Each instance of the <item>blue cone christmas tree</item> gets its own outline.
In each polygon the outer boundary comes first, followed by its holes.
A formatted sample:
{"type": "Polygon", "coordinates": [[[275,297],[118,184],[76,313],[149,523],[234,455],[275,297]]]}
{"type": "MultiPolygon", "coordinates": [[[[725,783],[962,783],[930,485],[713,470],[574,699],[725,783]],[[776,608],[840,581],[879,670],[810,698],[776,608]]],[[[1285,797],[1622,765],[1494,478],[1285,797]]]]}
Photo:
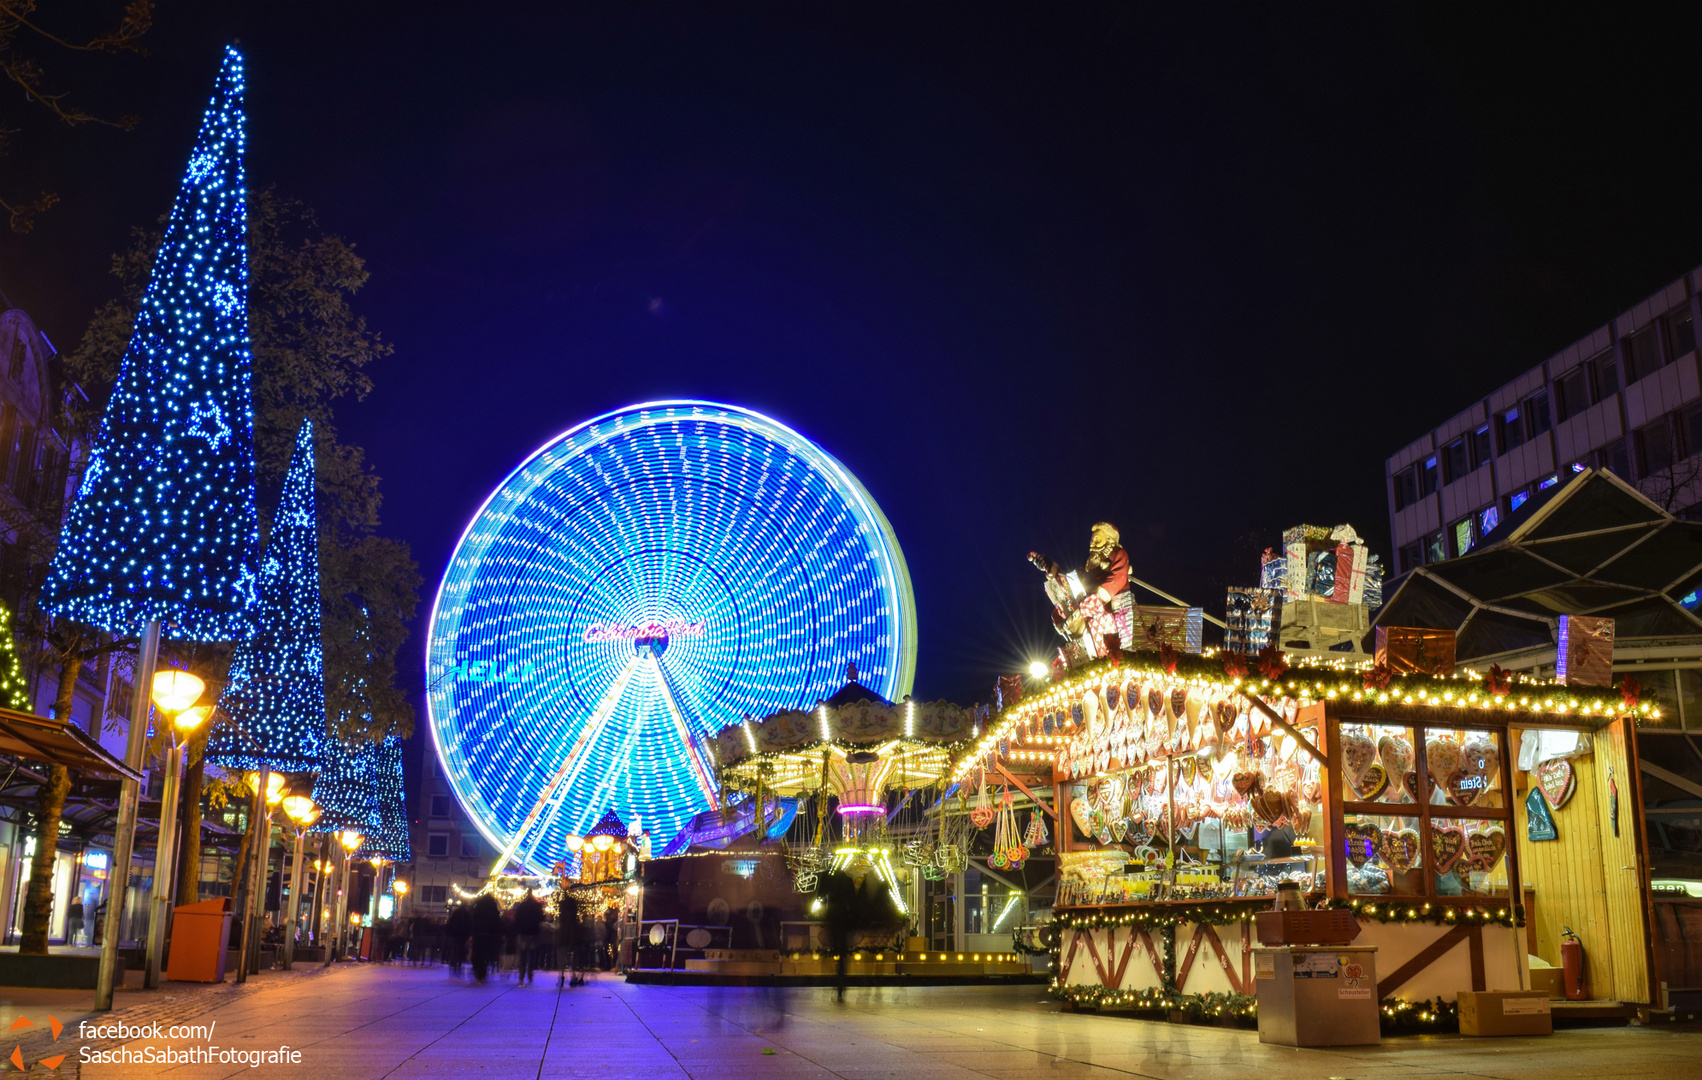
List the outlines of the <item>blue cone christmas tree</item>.
{"type": "Polygon", "coordinates": [[[376,825],[372,812],[375,802],[375,779],[378,745],[371,743],[348,744],[328,733],[324,745],[323,764],[314,785],[312,798],[322,809],[321,815],[312,827],[312,831],[330,833],[353,830],[364,835],[376,825]]]}
{"type": "Polygon", "coordinates": [[[210,735],[206,759],[227,767],[295,772],[319,769],[326,723],[317,520],[315,510],[315,469],[312,421],[307,420],[299,431],[260,572],[260,598],[257,634],[238,645],[220,707],[227,719],[210,735]]]}
{"type": "Polygon", "coordinates": [[[151,619],[172,623],[172,635],[202,641],[242,640],[252,632],[259,544],[254,489],[252,365],[248,327],[242,56],[228,49],[134,324],[133,334],[41,594],[41,608],[114,633],[132,633],[151,619]]]}
{"type": "Polygon", "coordinates": [[[401,862],[410,861],[408,825],[403,794],[403,774],[400,738],[393,735],[385,738],[377,749],[377,771],[375,777],[375,802],[372,827],[361,850],[363,855],[401,862]]]}

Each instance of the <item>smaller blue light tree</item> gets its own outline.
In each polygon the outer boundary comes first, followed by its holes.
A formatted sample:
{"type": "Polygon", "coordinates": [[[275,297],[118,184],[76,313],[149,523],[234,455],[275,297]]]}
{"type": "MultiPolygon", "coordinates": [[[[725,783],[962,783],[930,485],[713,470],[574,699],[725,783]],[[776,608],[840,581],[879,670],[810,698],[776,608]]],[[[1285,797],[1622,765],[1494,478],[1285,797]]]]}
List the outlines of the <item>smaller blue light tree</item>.
{"type": "Polygon", "coordinates": [[[225,767],[299,772],[319,768],[326,724],[317,525],[314,494],[315,474],[312,422],[308,420],[300,428],[261,569],[259,632],[238,646],[220,705],[228,720],[210,735],[206,759],[225,767]]]}
{"type": "Polygon", "coordinates": [[[377,857],[397,862],[408,862],[411,856],[408,825],[403,792],[403,774],[400,738],[393,735],[386,738],[377,746],[371,833],[361,851],[369,857],[377,857]]]}
{"type": "Polygon", "coordinates": [[[377,745],[371,742],[350,744],[328,733],[323,745],[323,764],[314,785],[312,797],[323,812],[311,829],[315,832],[330,833],[352,830],[364,835],[375,826],[371,811],[375,803],[375,778],[377,765],[377,745]]]}

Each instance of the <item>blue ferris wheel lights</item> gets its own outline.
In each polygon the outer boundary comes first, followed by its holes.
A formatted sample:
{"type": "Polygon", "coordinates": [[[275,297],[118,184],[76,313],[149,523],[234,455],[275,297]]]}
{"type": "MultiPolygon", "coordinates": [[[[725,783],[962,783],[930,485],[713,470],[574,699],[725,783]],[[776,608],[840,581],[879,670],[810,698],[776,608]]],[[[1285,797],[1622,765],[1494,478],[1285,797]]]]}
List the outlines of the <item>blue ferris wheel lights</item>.
{"type": "Polygon", "coordinates": [[[529,458],[495,490],[464,533],[435,599],[428,646],[428,707],[434,741],[456,795],[491,843],[535,871],[566,855],[562,837],[588,828],[609,809],[665,838],[715,800],[715,781],[706,741],[730,716],[812,705],[841,685],[847,665],[854,662],[870,688],[892,699],[910,690],[915,654],[915,610],[901,551],[877,505],[842,465],[799,434],[751,411],[703,402],[661,402],[608,414],[571,429],[529,458]]]}

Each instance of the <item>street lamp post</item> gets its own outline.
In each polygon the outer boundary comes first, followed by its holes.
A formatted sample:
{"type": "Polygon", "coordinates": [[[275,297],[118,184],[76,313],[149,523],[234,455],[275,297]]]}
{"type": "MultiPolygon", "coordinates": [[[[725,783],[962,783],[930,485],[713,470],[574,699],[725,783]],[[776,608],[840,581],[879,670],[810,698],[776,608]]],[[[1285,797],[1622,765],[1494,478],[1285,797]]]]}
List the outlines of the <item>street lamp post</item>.
{"type": "Polygon", "coordinates": [[[284,949],[282,967],[285,971],[292,970],[298,914],[304,891],[304,843],[307,830],[319,817],[320,811],[311,798],[301,795],[294,795],[282,799],[283,810],[295,825],[294,848],[288,898],[282,905],[284,917],[284,949]]]}
{"type": "Polygon", "coordinates": [[[175,881],[173,852],[175,844],[183,753],[182,739],[202,723],[211,710],[206,707],[190,708],[206,689],[203,680],[181,669],[157,672],[152,678],[151,697],[161,715],[173,720],[169,746],[166,752],[161,809],[159,816],[144,986],[153,990],[160,984],[166,928],[170,915],[172,895],[171,883],[175,881]]]}
{"type": "Polygon", "coordinates": [[[236,981],[243,984],[258,969],[263,903],[270,857],[272,813],[284,796],[285,777],[263,766],[258,772],[248,774],[247,780],[256,793],[257,814],[249,826],[255,845],[250,858],[247,898],[243,915],[243,947],[239,959],[236,981]]]}
{"type": "Polygon", "coordinates": [[[360,846],[364,838],[357,831],[345,830],[339,836],[339,842],[344,851],[341,879],[335,923],[336,933],[333,943],[333,951],[327,954],[327,965],[334,959],[342,956],[346,947],[347,929],[349,873],[354,853],[360,846]]]}

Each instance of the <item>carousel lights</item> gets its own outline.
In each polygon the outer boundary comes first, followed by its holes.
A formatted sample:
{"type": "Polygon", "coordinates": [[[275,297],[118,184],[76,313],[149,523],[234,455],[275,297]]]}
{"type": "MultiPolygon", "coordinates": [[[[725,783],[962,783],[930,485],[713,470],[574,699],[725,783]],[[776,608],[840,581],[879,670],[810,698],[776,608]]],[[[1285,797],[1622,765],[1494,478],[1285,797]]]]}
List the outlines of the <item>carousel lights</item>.
{"type": "MultiPolygon", "coordinates": [[[[697,775],[692,756],[721,718],[783,707],[806,708],[843,685],[847,664],[855,661],[864,687],[893,700],[911,689],[915,650],[914,601],[898,544],[880,510],[843,466],[800,434],[749,410],[703,402],[653,402],[601,416],[560,435],[511,474],[478,512],[456,547],[433,610],[428,638],[428,705],[433,738],[459,801],[487,837],[511,838],[545,792],[563,750],[586,731],[586,712],[558,708],[564,695],[602,696],[622,671],[635,664],[632,685],[610,702],[605,737],[590,739],[553,819],[564,830],[583,831],[610,804],[645,821],[654,835],[672,835],[718,794],[710,777],[697,775]],[[662,625],[675,618],[703,626],[702,634],[586,640],[589,623],[662,625]],[[542,642],[557,642],[564,596],[583,617],[545,665],[542,642]],[[775,687],[784,683],[794,700],[776,702],[775,687]],[[604,574],[612,559],[629,572],[604,574]]],[[[529,837],[518,853],[529,866],[549,866],[563,856],[561,833],[552,830],[531,850],[529,837]]]]}

